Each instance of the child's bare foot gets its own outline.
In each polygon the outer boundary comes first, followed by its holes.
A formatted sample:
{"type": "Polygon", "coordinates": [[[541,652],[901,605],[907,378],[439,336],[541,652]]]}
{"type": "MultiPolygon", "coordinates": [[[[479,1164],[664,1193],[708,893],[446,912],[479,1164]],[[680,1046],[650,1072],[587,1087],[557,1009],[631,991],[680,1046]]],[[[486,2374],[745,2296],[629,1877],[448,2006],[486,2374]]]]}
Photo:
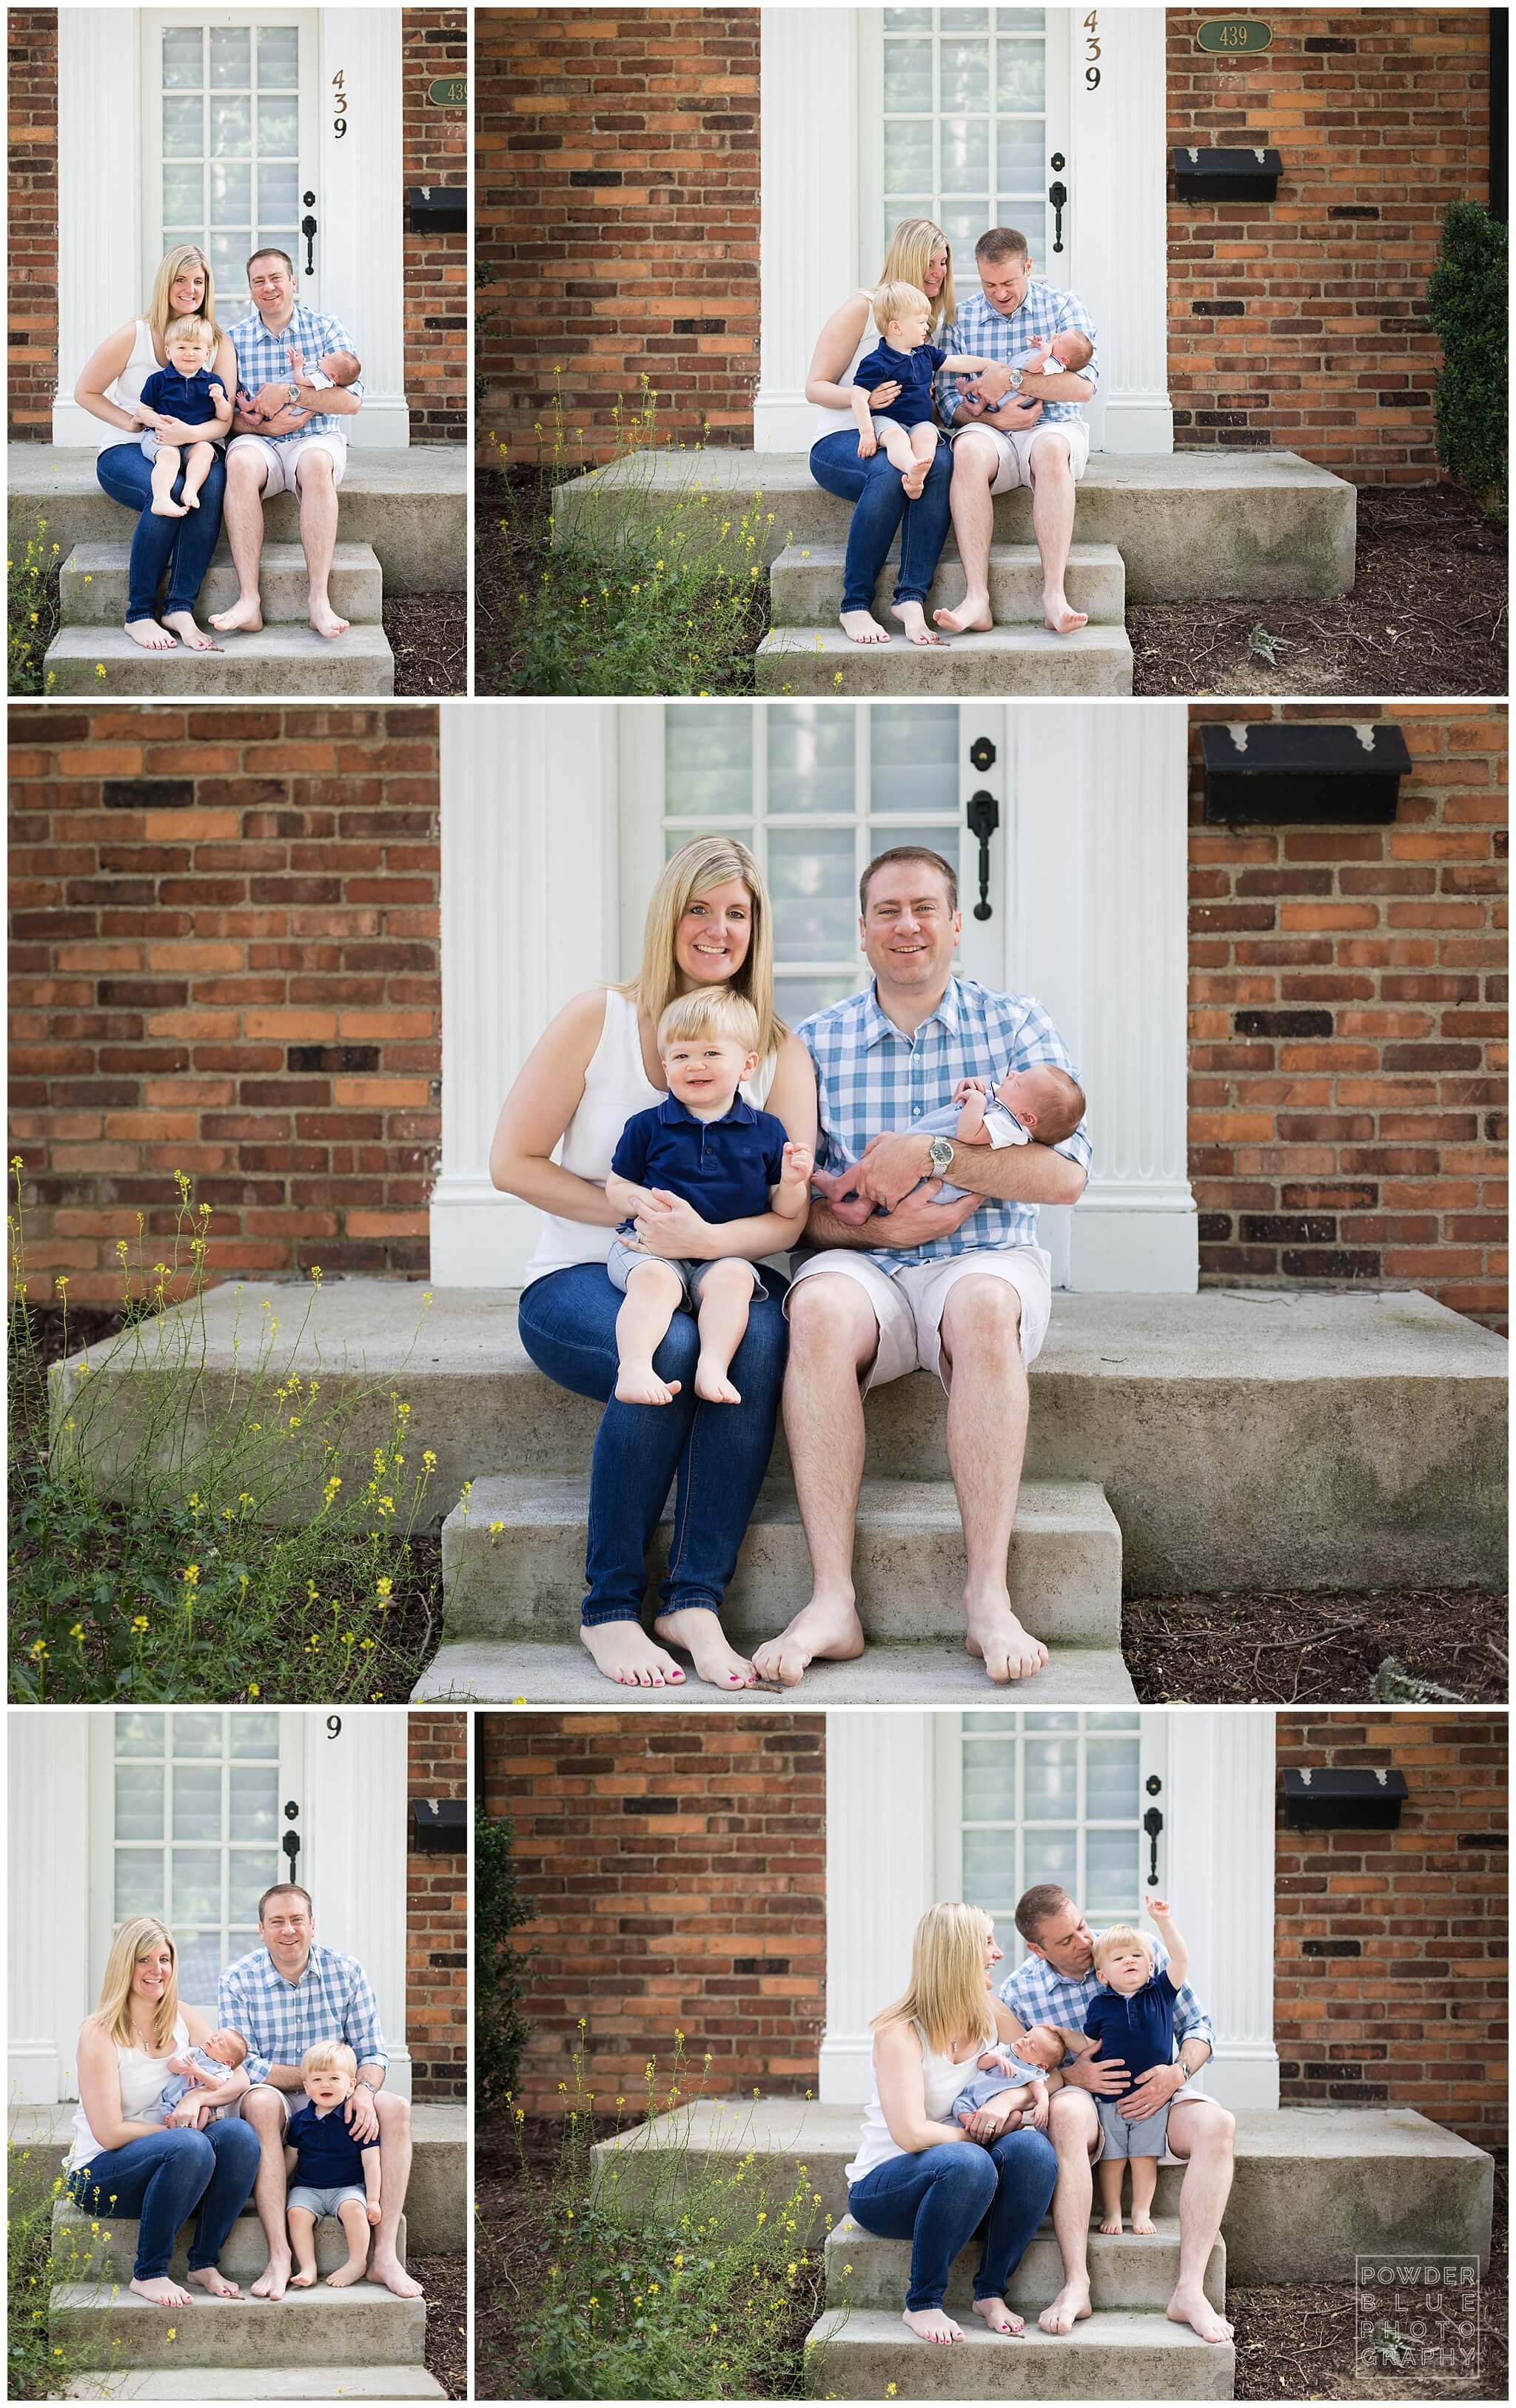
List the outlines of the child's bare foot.
{"type": "Polygon", "coordinates": [[[866,609],[841,612],[839,624],[849,639],[859,644],[874,644],[887,643],[890,640],[888,632],[866,609]]]}
{"type": "Polygon", "coordinates": [[[992,2331],[1011,2336],[1019,2336],[1024,2330],[1024,2319],[1010,2309],[999,2295],[975,2299],[973,2303],[974,2312],[982,2317],[992,2331]]]}
{"type": "Polygon", "coordinates": [[[678,1382],[665,1383],[656,1372],[651,1364],[626,1364],[619,1367],[614,1394],[619,1400],[655,1406],[668,1405],[679,1391],[682,1383],[678,1382]]]}
{"type": "Polygon", "coordinates": [[[348,631],[350,623],[336,613],[326,599],[318,601],[313,596],[310,605],[309,618],[310,625],[315,632],[327,638],[334,638],[348,631]]]}
{"type": "Polygon", "coordinates": [[[260,632],[263,626],[260,597],[255,594],[252,595],[239,595],[237,601],[225,610],[210,615],[210,625],[222,632],[260,632]]]}
{"type": "Polygon", "coordinates": [[[325,2278],[328,2287],[346,2287],[364,2279],[367,2270],[367,2259],[351,2259],[325,2278]]]}
{"type": "Polygon", "coordinates": [[[694,1382],[696,1394],[705,1401],[741,1404],[742,1397],[727,1375],[727,1366],[708,1363],[703,1354],[698,1361],[694,1382]]]}
{"type": "Polygon", "coordinates": [[[166,627],[152,618],[125,624],[124,630],[135,643],[144,650],[163,652],[176,648],[176,639],[166,627]]]}
{"type": "Polygon", "coordinates": [[[152,515],[182,516],[187,514],[185,504],[174,502],[168,495],[154,495],[151,506],[152,515]]]}
{"type": "Polygon", "coordinates": [[[310,2265],[298,2264],[289,2277],[289,2287],[309,2287],[313,2286],[317,2279],[317,2269],[313,2261],[310,2265]]]}
{"type": "Polygon", "coordinates": [[[758,1685],[753,1664],[729,1644],[716,1613],[705,1607],[685,1607],[654,1617],[655,1636],[689,1651],[700,1677],[712,1685],[729,1690],[758,1685]]]}
{"type": "Polygon", "coordinates": [[[186,2279],[192,2284],[199,2286],[213,2297],[233,2299],[240,2297],[238,2286],[224,2277],[216,2266],[190,2270],[186,2279]]]}
{"type": "Polygon", "coordinates": [[[599,1669],[609,1679],[622,1685],[650,1687],[684,1684],[686,1676],[682,1669],[636,1622],[618,1620],[608,1623],[582,1626],[580,1637],[599,1669]]]}
{"type": "Polygon", "coordinates": [[[1124,2230],[1121,2214],[1119,2209],[1102,2217],[1099,2229],[1103,2234],[1119,2235],[1124,2230]]]}
{"type": "Polygon", "coordinates": [[[916,464],[911,470],[902,472],[902,487],[906,498],[912,500],[919,498],[924,488],[929,463],[923,461],[916,464]]]}
{"type": "Polygon", "coordinates": [[[1147,2211],[1133,2208],[1131,2217],[1131,2229],[1135,2234],[1153,2235],[1158,2229],[1156,2224],[1147,2211]]]}

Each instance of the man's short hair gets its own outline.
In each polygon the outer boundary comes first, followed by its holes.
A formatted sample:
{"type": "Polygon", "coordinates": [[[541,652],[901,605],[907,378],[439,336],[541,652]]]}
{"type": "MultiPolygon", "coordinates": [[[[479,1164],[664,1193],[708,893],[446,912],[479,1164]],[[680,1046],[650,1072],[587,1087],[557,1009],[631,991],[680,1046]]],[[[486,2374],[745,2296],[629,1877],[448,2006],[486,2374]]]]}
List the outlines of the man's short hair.
{"type": "Polygon", "coordinates": [[[309,1892],[300,1885],[290,1882],[275,1884],[264,1892],[259,1900],[257,1914],[259,1925],[264,1921],[266,1909],[269,1899],[282,1895],[297,1895],[305,1900],[308,1912],[313,1920],[313,1902],[309,1892]]]}
{"type": "Polygon", "coordinates": [[[950,911],[958,910],[958,893],[956,873],[946,859],[930,848],[907,844],[888,849],[872,859],[859,881],[859,914],[866,919],[868,889],[874,875],[886,867],[897,863],[919,862],[929,865],[939,872],[946,882],[950,911]]]}
{"type": "Polygon", "coordinates": [[[931,305],[928,295],[918,288],[906,281],[895,281],[881,285],[873,295],[873,312],[875,325],[881,335],[887,335],[891,322],[902,321],[908,317],[926,315],[930,320],[931,305]]]}
{"type": "Polygon", "coordinates": [[[1041,1926],[1072,1903],[1069,1893],[1059,1885],[1042,1885],[1031,1888],[1023,1894],[1016,1908],[1014,1919],[1018,1930],[1024,1942],[1035,1945],[1041,1926]]]}
{"type": "Polygon", "coordinates": [[[251,278],[251,268],[262,258],[270,256],[280,258],[283,263],[293,279],[296,273],[294,261],[277,246],[263,246],[247,259],[244,274],[251,278]]]}
{"type": "Polygon", "coordinates": [[[657,1025],[657,1044],[661,1059],[671,1045],[691,1043],[713,1037],[740,1046],[744,1054],[758,1051],[760,1031],[758,1012],[747,997],[732,992],[729,987],[692,991],[674,998],[662,1012],[657,1025]]]}
{"type": "Polygon", "coordinates": [[[975,261],[993,264],[1013,256],[1030,258],[1030,246],[1026,236],[1015,228],[997,226],[988,230],[976,240],[975,261]]]}

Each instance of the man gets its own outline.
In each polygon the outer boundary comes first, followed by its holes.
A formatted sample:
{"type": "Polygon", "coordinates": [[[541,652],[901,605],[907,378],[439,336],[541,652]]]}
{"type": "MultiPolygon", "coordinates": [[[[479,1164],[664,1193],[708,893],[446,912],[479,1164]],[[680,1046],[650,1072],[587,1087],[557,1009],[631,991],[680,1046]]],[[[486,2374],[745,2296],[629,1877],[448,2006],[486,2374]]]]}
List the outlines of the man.
{"type": "Polygon", "coordinates": [[[855,1524],[864,1457],[863,1398],[869,1388],[919,1368],[937,1372],[948,1393],[946,1445],[964,1529],[966,1643],[997,1684],[1035,1674],[1048,1656],[1012,1613],[1005,1577],[1028,1425],[1028,1371],[1046,1333],[1050,1307],[1050,1260],[1036,1243],[1038,1204],[1076,1202],[1092,1153],[1084,1125],[1059,1147],[972,1145],[912,1131],[912,1120],[949,1102],[957,1081],[1048,1063],[1075,1076],[1067,1052],[1041,1005],[952,975],[961,927],[954,871],[937,853],[905,844],[878,855],[860,881],[860,942],[874,979],[863,992],[805,1022],[799,1032],[816,1063],[822,1167],[858,1164],[862,1191],[888,1212],[856,1227],[816,1200],[805,1237],[818,1251],[799,1261],[786,1304],[790,1334],[783,1413],[813,1572],[813,1597],[780,1637],[754,1651],[760,1678],[795,1684],[814,1657],[853,1658],[864,1648],[851,1578],[855,1524]],[[945,1181],[966,1193],[945,1206],[934,1200],[945,1181]]]}
{"type": "Polygon", "coordinates": [[[220,632],[257,632],[262,626],[259,574],[264,528],[264,500],[287,491],[298,494],[301,540],[310,581],[310,624],[319,635],[335,639],[349,627],[330,605],[328,586],[337,537],[338,496],[346,461],[345,420],[362,407],[363,388],[346,333],[337,320],[296,302],[294,265],[281,250],[253,253],[246,268],[254,311],[228,329],[238,360],[239,388],[227,453],[224,515],[239,587],[238,601],[210,621],[220,632]],[[348,355],[350,367],[339,366],[337,355],[348,355]]]}
{"type": "Polygon", "coordinates": [[[1042,562],[1045,619],[1052,632],[1069,635],[1087,624],[1088,615],[1072,610],[1063,587],[1075,520],[1075,487],[1089,459],[1089,429],[1079,407],[1092,396],[1099,380],[1093,323],[1076,295],[1033,279],[1026,236],[1013,229],[999,227],[983,234],[975,249],[983,294],[967,298],[943,341],[947,349],[1005,363],[967,380],[938,377],[939,414],[954,434],[950,510],[968,586],[961,605],[934,612],[935,623],[951,634],[990,627],[989,576],[995,495],[1027,484],[1032,491],[1033,533],[1042,562]],[[1012,364],[1035,347],[1068,334],[1083,335],[1092,348],[1081,372],[1024,373],[1012,364]]]}
{"type": "Polygon", "coordinates": [[[369,2275],[401,2298],[420,2297],[422,2288],[398,2263],[397,2230],[411,2172],[411,2150],[409,2103],[383,2089],[388,2058],[372,1988],[358,1961],[315,1942],[311,1897],[299,1885],[279,1884],[266,1892],[258,1904],[261,1947],[225,1970],[218,1986],[218,2020],[242,2034],[250,2045],[245,2066],[252,2085],[238,2105],[259,2136],[262,2156],[253,2196],[268,2251],[268,2266],[253,2287],[253,2296],[279,2300],[289,2284],[291,2258],[285,2214],[284,2135],[291,2114],[306,2103],[299,2063],[306,2050],[320,2041],[345,2041],[358,2058],[357,2083],[342,2111],[359,2146],[378,2134],[381,2164],[381,2219],[374,2235],[369,2275]]]}
{"type": "MultiPolygon", "coordinates": [[[[1231,2338],[1233,2327],[1209,2302],[1203,2288],[1206,2264],[1219,2233],[1233,2178],[1234,2117],[1190,2085],[1214,2053],[1214,2030],[1188,1983],[1180,1989],[1175,2007],[1176,2062],[1130,2071],[1116,2057],[1065,2059],[1062,2086],[1050,2099],[1049,2133],[1059,2159],[1052,2216],[1065,2272],[1063,2286],[1038,2320],[1048,2333],[1064,2334],[1091,2311],[1087,2256],[1092,2193],[1091,2166],[1100,2154],[1101,2135],[1094,2097],[1120,2093],[1136,2072],[1139,2086],[1121,2111],[1130,2120],[1156,2113],[1169,2100],[1168,2152],[1187,2163],[1179,2206],[1180,2242],[1178,2278],[1165,2313],[1212,2343],[1231,2338]]],[[[1085,1917],[1061,1887],[1047,1884],[1025,1892],[1014,1917],[1029,1954],[998,1992],[1023,2034],[1033,2023],[1051,2023],[1065,2030],[1083,2031],[1088,2006],[1101,1986],[1093,1971],[1094,1937],[1085,1917]]],[[[1167,1950],[1152,1942],[1157,1971],[1167,1964],[1167,1950]]]]}

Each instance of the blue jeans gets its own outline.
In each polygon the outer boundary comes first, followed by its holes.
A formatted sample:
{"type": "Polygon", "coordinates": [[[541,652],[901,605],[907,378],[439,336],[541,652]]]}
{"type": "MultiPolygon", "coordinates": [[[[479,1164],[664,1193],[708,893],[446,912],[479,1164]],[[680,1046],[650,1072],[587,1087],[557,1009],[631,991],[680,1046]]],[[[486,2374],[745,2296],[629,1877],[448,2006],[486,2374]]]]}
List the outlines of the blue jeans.
{"type": "Polygon", "coordinates": [[[787,1342],[781,1301],[788,1282],[766,1271],[768,1294],[755,1299],[729,1372],[744,1399],[739,1406],[704,1404],[693,1392],[699,1340],[696,1320],[687,1311],[677,1310],[653,1361],[659,1377],[682,1383],[671,1403],[662,1407],[623,1403],[613,1395],[618,1369],[614,1326],[622,1300],[602,1265],[585,1263],[549,1273],[526,1288],[517,1310],[521,1341],[533,1363],[558,1385],[605,1403],[591,1458],[584,1622],[640,1621],[647,1586],[646,1554],[671,1484],[677,1493],[668,1573],[659,1589],[661,1609],[720,1608],[772,1453],[787,1342]]]}
{"type": "MultiPolygon", "coordinates": [[[[166,570],[169,579],[164,610],[193,610],[210,562],[220,530],[225,480],[223,449],[217,447],[200,492],[199,507],[181,518],[152,515],[152,466],[135,440],[108,446],[96,459],[97,482],[109,496],[139,513],[131,547],[126,623],[158,617],[158,590],[166,570]]],[[[182,468],[172,488],[172,498],[182,496],[182,468]]]]}
{"type": "Polygon", "coordinates": [[[140,2219],[135,2277],[141,2281],[167,2273],[177,2236],[193,2210],[198,2209],[187,2260],[190,2272],[214,2266],[239,2212],[252,2191],[260,2157],[259,2139],[250,2123],[229,2116],[198,2131],[183,2127],[167,2128],[95,2155],[89,2167],[77,2170],[66,2178],[71,2195],[94,2215],[140,2219]]]}
{"type": "Polygon", "coordinates": [[[912,2312],[941,2307],[954,2259],[983,2224],[985,2241],[974,2282],[975,2299],[1003,2297],[1011,2275],[1047,2212],[1056,2183],[1057,2156],[1046,2134],[1025,2125],[985,2147],[973,2143],[945,2143],[896,2157],[850,2186],[847,2210],[860,2226],[882,2238],[912,2241],[911,2272],[905,2305],[912,2312]]]}
{"type": "Polygon", "coordinates": [[[921,496],[915,503],[906,501],[900,470],[892,466],[881,447],[869,460],[859,459],[857,432],[843,429],[819,438],[809,454],[811,475],[823,489],[854,503],[846,547],[842,610],[871,609],[877,579],[903,517],[900,569],[894,600],[925,602],[949,526],[950,444],[940,439],[921,496]]]}

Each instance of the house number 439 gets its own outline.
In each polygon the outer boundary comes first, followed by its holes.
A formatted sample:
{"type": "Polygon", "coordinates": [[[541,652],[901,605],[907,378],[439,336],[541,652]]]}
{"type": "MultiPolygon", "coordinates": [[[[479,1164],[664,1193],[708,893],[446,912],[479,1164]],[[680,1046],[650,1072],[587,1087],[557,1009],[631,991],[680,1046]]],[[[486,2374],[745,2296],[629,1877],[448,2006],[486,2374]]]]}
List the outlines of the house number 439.
{"type": "Polygon", "coordinates": [[[1085,79],[1088,89],[1092,92],[1099,88],[1101,81],[1101,69],[1098,63],[1103,52],[1098,32],[1098,11],[1090,10],[1083,21],[1086,31],[1085,49],[1085,79]]]}
{"type": "Polygon", "coordinates": [[[338,138],[343,137],[348,130],[347,111],[348,108],[344,71],[339,69],[332,77],[333,93],[334,136],[338,138]]]}

